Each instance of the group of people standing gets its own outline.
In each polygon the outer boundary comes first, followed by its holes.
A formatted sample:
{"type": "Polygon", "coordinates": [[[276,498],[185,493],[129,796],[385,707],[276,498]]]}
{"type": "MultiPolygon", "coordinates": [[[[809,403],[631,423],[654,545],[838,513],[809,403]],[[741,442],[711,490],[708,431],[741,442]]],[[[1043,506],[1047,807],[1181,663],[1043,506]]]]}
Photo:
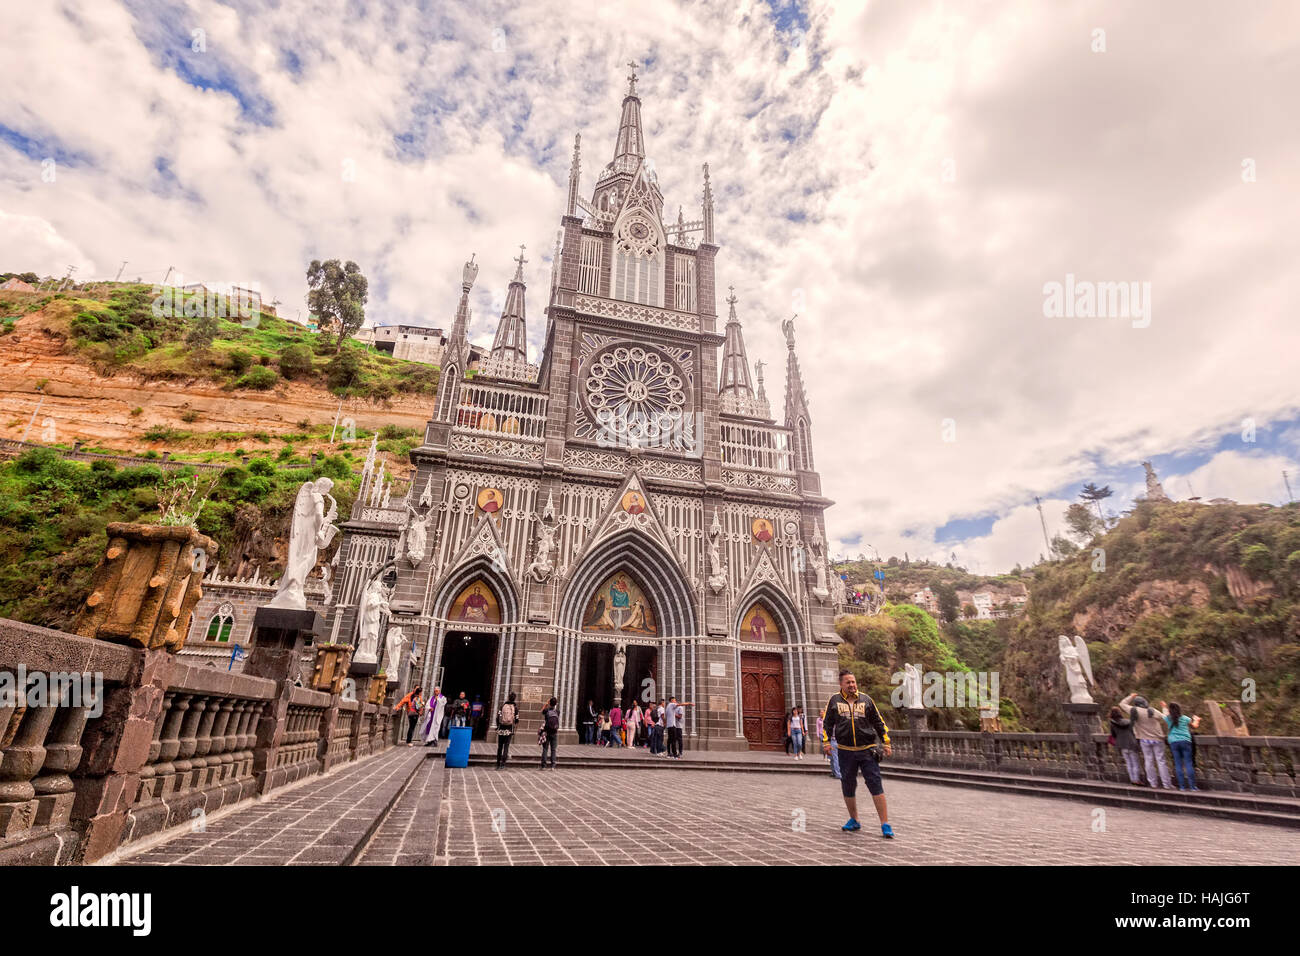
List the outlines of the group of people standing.
{"type": "Polygon", "coordinates": [[[690,702],[680,702],[673,696],[666,700],[652,701],[643,704],[634,700],[626,709],[616,704],[607,710],[597,709],[593,700],[588,700],[581,721],[581,743],[609,747],[643,748],[652,755],[681,758],[683,750],[683,733],[686,707],[695,706],[690,702]]]}
{"type": "Polygon", "coordinates": [[[475,727],[483,717],[484,707],[478,695],[471,702],[463,690],[455,700],[449,701],[436,686],[427,701],[422,694],[422,687],[418,685],[395,705],[394,710],[407,718],[406,743],[411,746],[418,725],[423,743],[427,746],[436,746],[438,738],[446,738],[450,727],[475,727]]]}
{"type": "Polygon", "coordinates": [[[1200,726],[1199,714],[1188,718],[1177,703],[1159,702],[1159,710],[1154,709],[1145,697],[1132,693],[1109,711],[1110,742],[1122,753],[1131,784],[1142,787],[1141,771],[1144,765],[1148,786],[1153,789],[1174,790],[1166,758],[1166,744],[1173,757],[1177,789],[1181,791],[1197,791],[1194,763],[1195,747],[1192,731],[1200,726]]]}

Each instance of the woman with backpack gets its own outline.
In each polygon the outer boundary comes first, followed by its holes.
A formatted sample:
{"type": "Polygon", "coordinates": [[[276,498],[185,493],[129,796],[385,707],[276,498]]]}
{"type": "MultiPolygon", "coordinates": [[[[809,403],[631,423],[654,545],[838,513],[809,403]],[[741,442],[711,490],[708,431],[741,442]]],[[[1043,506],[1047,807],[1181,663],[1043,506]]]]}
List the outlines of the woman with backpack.
{"type": "Polygon", "coordinates": [[[509,749],[518,719],[518,711],[515,692],[510,692],[505,703],[503,703],[497,714],[497,736],[498,744],[496,769],[502,769],[508,761],[509,749]]]}
{"type": "Polygon", "coordinates": [[[1179,790],[1200,791],[1196,785],[1193,761],[1193,740],[1191,731],[1199,727],[1200,718],[1197,714],[1190,718],[1182,714],[1179,704],[1160,701],[1162,715],[1168,725],[1167,741],[1173,757],[1175,772],[1179,790]]]}
{"type": "Polygon", "coordinates": [[[541,747],[541,762],[540,769],[545,769],[547,764],[547,752],[549,748],[551,769],[555,768],[556,751],[559,731],[559,716],[557,706],[557,698],[552,697],[541,713],[542,725],[539,731],[539,743],[541,747]]]}
{"type": "Polygon", "coordinates": [[[1141,786],[1141,776],[1142,764],[1141,749],[1133,732],[1131,720],[1125,716],[1119,707],[1112,707],[1109,715],[1110,729],[1110,743],[1116,747],[1123,757],[1131,784],[1135,786],[1141,786]]]}
{"type": "Polygon", "coordinates": [[[421,693],[422,687],[417,685],[413,690],[404,696],[394,708],[394,712],[402,712],[408,717],[408,724],[406,736],[406,745],[410,747],[418,718],[424,706],[424,702],[421,693]]]}

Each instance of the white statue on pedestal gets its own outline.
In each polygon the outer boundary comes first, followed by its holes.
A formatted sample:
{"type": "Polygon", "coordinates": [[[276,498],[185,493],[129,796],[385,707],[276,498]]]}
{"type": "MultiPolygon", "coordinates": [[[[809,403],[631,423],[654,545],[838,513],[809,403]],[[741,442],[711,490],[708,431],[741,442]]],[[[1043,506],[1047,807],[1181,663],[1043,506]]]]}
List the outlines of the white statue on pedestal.
{"type": "Polygon", "coordinates": [[[838,606],[843,606],[846,602],[846,586],[843,580],[838,574],[831,578],[831,585],[832,603],[838,606]]]}
{"type": "Polygon", "coordinates": [[[812,594],[823,604],[830,595],[827,571],[824,553],[824,543],[820,528],[816,528],[812,542],[811,558],[816,581],[812,594]]]}
{"type": "Polygon", "coordinates": [[[537,583],[543,583],[550,575],[554,569],[552,554],[555,548],[555,528],[544,520],[538,527],[537,541],[534,559],[529,565],[527,571],[537,583]]]}
{"type": "Polygon", "coordinates": [[[387,589],[381,580],[377,578],[369,586],[363,595],[358,611],[359,627],[357,650],[353,658],[354,663],[373,664],[377,662],[378,642],[383,620],[390,612],[387,589]]]}
{"type": "Polygon", "coordinates": [[[337,517],[337,503],[329,493],[333,485],[332,479],[322,477],[313,482],[304,483],[299,489],[294,506],[286,564],[275,595],[267,606],[277,608],[307,610],[304,587],[307,578],[316,564],[318,551],[329,546],[338,530],[332,523],[337,517]],[[329,503],[328,513],[325,505],[327,498],[329,503]]]}
{"type": "Polygon", "coordinates": [[[1088,690],[1088,685],[1095,685],[1091,668],[1087,646],[1081,637],[1077,635],[1073,638],[1073,644],[1066,635],[1060,635],[1059,640],[1059,658],[1065,669],[1067,682],[1071,695],[1070,702],[1077,704],[1092,704],[1094,700],[1088,690]]]}
{"type": "Polygon", "coordinates": [[[398,677],[401,659],[402,648],[406,641],[401,627],[390,627],[385,638],[385,649],[384,670],[388,683],[398,682],[398,677]]]}
{"type": "Polygon", "coordinates": [[[621,700],[626,664],[626,643],[618,643],[614,657],[614,699],[616,704],[621,700]]]}
{"type": "Polygon", "coordinates": [[[923,701],[920,672],[912,663],[906,663],[904,667],[903,696],[904,707],[908,709],[917,709],[923,706],[923,701]]]}
{"type": "Polygon", "coordinates": [[[406,541],[406,557],[412,565],[417,566],[423,561],[426,554],[429,528],[432,520],[432,509],[422,516],[414,509],[408,506],[408,511],[410,518],[407,528],[406,541]]]}

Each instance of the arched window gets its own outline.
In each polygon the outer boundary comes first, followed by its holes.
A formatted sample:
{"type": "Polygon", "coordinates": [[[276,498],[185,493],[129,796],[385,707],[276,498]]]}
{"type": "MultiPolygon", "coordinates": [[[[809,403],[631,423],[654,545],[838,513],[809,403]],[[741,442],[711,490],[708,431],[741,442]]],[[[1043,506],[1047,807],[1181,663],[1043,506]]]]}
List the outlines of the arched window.
{"type": "Polygon", "coordinates": [[[806,420],[800,418],[797,422],[799,468],[803,470],[811,470],[813,466],[811,449],[810,434],[806,420]]]}
{"type": "Polygon", "coordinates": [[[663,307],[663,237],[659,226],[646,214],[632,212],[625,215],[615,228],[615,249],[612,266],[612,298],[659,307],[663,307]]]}
{"type": "Polygon", "coordinates": [[[228,642],[234,625],[234,618],[230,608],[223,606],[210,618],[205,640],[212,642],[228,642]]]}

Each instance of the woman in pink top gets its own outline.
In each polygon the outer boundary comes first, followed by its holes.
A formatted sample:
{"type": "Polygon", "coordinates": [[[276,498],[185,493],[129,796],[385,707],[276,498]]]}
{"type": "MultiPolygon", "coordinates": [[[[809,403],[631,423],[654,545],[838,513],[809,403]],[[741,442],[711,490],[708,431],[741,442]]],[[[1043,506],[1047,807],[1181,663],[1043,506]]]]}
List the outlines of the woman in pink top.
{"type": "Polygon", "coordinates": [[[627,710],[624,715],[624,720],[626,736],[626,746],[631,747],[635,745],[637,733],[637,729],[641,718],[639,707],[634,700],[627,710]]]}

